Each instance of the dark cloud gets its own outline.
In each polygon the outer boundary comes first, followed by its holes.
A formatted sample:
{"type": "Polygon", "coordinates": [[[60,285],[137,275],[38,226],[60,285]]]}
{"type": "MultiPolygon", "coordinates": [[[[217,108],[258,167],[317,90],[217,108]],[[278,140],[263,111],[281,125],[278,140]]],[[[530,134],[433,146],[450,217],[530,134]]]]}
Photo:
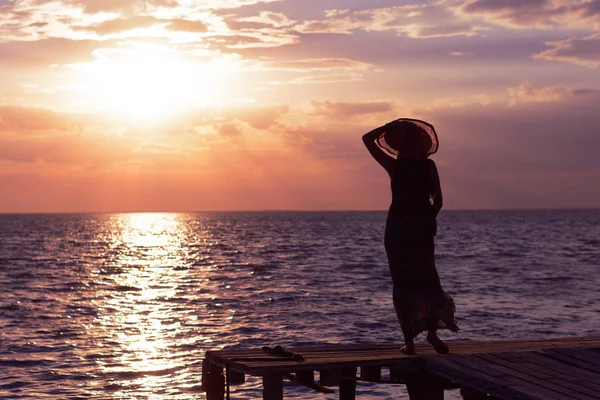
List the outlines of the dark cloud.
{"type": "Polygon", "coordinates": [[[582,8],[585,16],[595,16],[600,15],[600,0],[593,0],[582,4],[582,8]]]}
{"type": "Polygon", "coordinates": [[[572,38],[561,41],[547,42],[546,44],[552,48],[535,55],[534,58],[550,60],[565,61],[589,67],[596,67],[600,66],[600,33],[582,38],[572,38]]]}
{"type": "Polygon", "coordinates": [[[569,26],[577,28],[592,28],[600,26],[600,8],[598,0],[589,0],[564,2],[553,0],[468,0],[458,9],[466,14],[483,15],[488,21],[516,27],[536,27],[547,28],[565,26],[569,26]]]}
{"type": "MultiPolygon", "coordinates": [[[[566,97],[560,101],[522,104],[517,107],[503,107],[498,104],[457,108],[440,109],[422,113],[434,123],[440,135],[440,158],[454,167],[480,174],[514,173],[515,185],[519,185],[519,173],[555,173],[588,172],[600,173],[600,158],[596,154],[600,144],[600,115],[595,111],[600,103],[600,93],[596,92],[581,96],[566,97]]],[[[600,196],[600,185],[597,192],[600,196]]]]}
{"type": "MultiPolygon", "coordinates": [[[[570,90],[571,95],[549,102],[530,102],[511,107],[505,104],[475,105],[427,110],[415,110],[412,115],[432,122],[438,131],[441,144],[439,153],[434,156],[439,168],[445,193],[447,208],[501,208],[596,207],[600,206],[600,186],[594,183],[600,178],[600,158],[597,154],[600,144],[600,116],[596,110],[600,100],[600,92],[584,90],[570,90]]],[[[344,168],[356,167],[355,186],[359,188],[377,184],[382,186],[377,196],[386,195],[387,181],[384,173],[370,158],[360,140],[361,135],[372,127],[349,124],[342,117],[325,130],[308,126],[287,127],[285,131],[291,143],[302,146],[303,151],[339,168],[336,173],[343,174],[344,168]]],[[[534,93],[545,93],[542,88],[534,93]]]]}
{"type": "Polygon", "coordinates": [[[486,11],[502,11],[509,10],[513,11],[538,9],[544,6],[550,5],[553,1],[549,0],[472,0],[466,2],[463,7],[463,10],[476,13],[486,11]]]}
{"type": "Polygon", "coordinates": [[[581,96],[564,97],[561,101],[522,104],[516,107],[508,107],[497,104],[449,108],[422,112],[417,114],[435,125],[440,137],[440,152],[433,157],[438,163],[448,207],[474,208],[509,208],[600,207],[600,186],[593,183],[600,179],[600,158],[597,154],[600,144],[600,116],[596,110],[600,100],[600,93],[596,92],[581,96]]]}
{"type": "Polygon", "coordinates": [[[423,38],[458,36],[471,36],[477,34],[478,30],[474,30],[471,24],[463,22],[447,22],[449,23],[444,23],[416,28],[416,36],[423,38]]]}

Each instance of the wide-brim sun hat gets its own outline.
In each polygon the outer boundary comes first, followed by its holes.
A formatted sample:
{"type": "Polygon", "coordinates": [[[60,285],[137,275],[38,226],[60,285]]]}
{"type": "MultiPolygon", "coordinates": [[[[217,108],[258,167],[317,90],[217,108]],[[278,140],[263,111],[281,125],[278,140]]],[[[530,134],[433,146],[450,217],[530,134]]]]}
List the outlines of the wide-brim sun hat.
{"type": "Polygon", "coordinates": [[[396,158],[398,156],[399,150],[397,143],[402,141],[395,140],[390,137],[390,135],[404,135],[409,132],[421,132],[417,129],[413,129],[416,127],[429,137],[431,143],[427,152],[427,156],[431,155],[437,152],[439,147],[439,142],[437,134],[432,124],[418,119],[408,118],[401,118],[385,125],[384,127],[384,131],[376,140],[376,144],[387,153],[396,158]],[[388,139],[386,142],[386,136],[388,139]]]}

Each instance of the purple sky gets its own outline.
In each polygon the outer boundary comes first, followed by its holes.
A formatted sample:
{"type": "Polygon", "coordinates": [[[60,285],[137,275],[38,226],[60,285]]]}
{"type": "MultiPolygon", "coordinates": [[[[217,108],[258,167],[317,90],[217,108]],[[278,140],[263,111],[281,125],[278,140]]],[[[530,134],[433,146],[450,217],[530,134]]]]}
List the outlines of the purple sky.
{"type": "Polygon", "coordinates": [[[422,117],[435,125],[440,138],[440,152],[432,157],[438,164],[447,209],[600,207],[600,111],[600,0],[455,0],[423,2],[380,0],[263,1],[249,0],[0,0],[0,212],[77,211],[157,211],[283,209],[386,209],[390,200],[388,177],[362,147],[361,134],[398,117],[422,117]]]}

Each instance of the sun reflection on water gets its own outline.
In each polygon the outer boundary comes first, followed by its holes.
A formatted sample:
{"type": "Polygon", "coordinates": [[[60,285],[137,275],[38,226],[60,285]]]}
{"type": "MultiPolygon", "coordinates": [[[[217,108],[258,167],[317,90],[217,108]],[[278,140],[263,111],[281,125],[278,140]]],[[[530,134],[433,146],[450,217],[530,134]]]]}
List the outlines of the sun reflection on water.
{"type": "Polygon", "coordinates": [[[185,366],[176,357],[179,336],[182,342],[187,341],[181,331],[182,320],[198,318],[173,306],[172,301],[176,301],[179,281],[185,280],[188,268],[185,231],[178,214],[127,214],[119,215],[116,224],[119,229],[113,229],[111,239],[115,245],[110,264],[113,268],[111,294],[105,297],[99,311],[102,315],[100,327],[105,343],[110,343],[110,351],[115,357],[108,363],[99,363],[103,373],[115,376],[115,382],[128,391],[133,387],[154,394],[164,391],[166,380],[173,380],[173,373],[184,373],[185,366]]]}

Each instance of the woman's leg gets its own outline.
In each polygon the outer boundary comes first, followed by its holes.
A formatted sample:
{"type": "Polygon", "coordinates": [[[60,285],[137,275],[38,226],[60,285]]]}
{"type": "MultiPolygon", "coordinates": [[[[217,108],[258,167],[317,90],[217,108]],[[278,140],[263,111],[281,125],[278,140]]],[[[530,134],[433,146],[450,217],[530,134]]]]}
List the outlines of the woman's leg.
{"type": "Polygon", "coordinates": [[[438,326],[437,319],[431,318],[426,321],[427,331],[428,329],[427,341],[433,346],[437,353],[442,354],[448,354],[449,350],[448,346],[441,340],[437,334],[438,326]]]}
{"type": "Polygon", "coordinates": [[[411,329],[407,329],[406,327],[402,326],[402,330],[405,342],[405,347],[404,352],[407,354],[412,355],[410,354],[415,354],[415,349],[413,337],[413,333],[411,329]]]}

